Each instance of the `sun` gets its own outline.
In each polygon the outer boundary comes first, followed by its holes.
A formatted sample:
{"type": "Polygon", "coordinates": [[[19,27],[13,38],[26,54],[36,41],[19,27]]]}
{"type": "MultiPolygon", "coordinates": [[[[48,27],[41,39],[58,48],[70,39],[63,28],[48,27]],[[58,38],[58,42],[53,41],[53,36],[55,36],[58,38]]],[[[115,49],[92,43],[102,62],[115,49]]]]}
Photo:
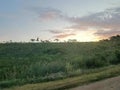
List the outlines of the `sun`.
{"type": "Polygon", "coordinates": [[[93,34],[95,33],[95,31],[91,31],[87,30],[89,31],[81,31],[75,32],[77,33],[73,36],[70,36],[66,38],[65,39],[65,40],[72,39],[76,39],[77,41],[84,42],[88,42],[95,41],[99,41],[100,39],[97,35],[93,34]]]}

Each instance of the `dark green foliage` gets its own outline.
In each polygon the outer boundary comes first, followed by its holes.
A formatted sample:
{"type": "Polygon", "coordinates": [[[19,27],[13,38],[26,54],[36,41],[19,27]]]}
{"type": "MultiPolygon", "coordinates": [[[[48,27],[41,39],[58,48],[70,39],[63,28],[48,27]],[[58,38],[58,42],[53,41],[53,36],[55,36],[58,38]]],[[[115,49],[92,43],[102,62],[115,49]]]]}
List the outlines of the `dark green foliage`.
{"type": "Polygon", "coordinates": [[[27,76],[30,77],[37,77],[44,76],[54,73],[61,72],[65,72],[65,67],[64,63],[57,61],[59,62],[55,61],[54,62],[46,63],[47,64],[42,64],[38,62],[30,66],[27,71],[27,76]]]}
{"type": "Polygon", "coordinates": [[[0,44],[0,82],[2,86],[7,87],[18,84],[16,85],[27,83],[31,83],[47,81],[52,80],[59,79],[71,76],[74,76],[74,74],[80,74],[87,70],[95,68],[98,68],[114,64],[119,64],[120,62],[120,36],[118,35],[110,38],[110,40],[105,40],[98,42],[85,42],[81,43],[77,42],[71,43],[10,43],[0,44]]]}

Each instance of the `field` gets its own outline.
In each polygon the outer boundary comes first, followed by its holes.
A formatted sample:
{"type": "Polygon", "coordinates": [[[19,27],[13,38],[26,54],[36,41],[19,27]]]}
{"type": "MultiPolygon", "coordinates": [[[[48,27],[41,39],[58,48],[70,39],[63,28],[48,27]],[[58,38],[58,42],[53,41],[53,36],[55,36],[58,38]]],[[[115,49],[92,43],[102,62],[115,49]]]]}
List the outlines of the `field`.
{"type": "Polygon", "coordinates": [[[83,74],[79,76],[67,78],[65,79],[53,81],[40,83],[33,84],[29,84],[21,86],[11,87],[12,88],[2,89],[5,90],[69,90],[71,88],[82,85],[91,83],[92,82],[93,82],[107,78],[108,78],[120,75],[120,65],[116,65],[118,66],[111,66],[106,68],[98,69],[97,71],[93,71],[89,73],[83,74]]]}
{"type": "MultiPolygon", "coordinates": [[[[69,82],[69,80],[73,80],[76,78],[80,81],[82,80],[78,79],[82,77],[83,83],[97,80],[117,75],[120,75],[120,69],[118,64],[120,64],[120,36],[118,35],[119,36],[114,36],[109,39],[111,40],[103,40],[99,42],[74,42],[54,43],[50,42],[42,43],[8,43],[0,44],[0,87],[1,89],[6,88],[10,88],[8,87],[23,85],[27,84],[44,83],[51,81],[58,82],[61,78],[62,83],[67,86],[65,83],[69,82]],[[108,71],[107,75],[104,73],[108,71]],[[86,77],[90,77],[86,79],[86,77]],[[73,79],[68,79],[71,78],[73,79]]],[[[76,81],[75,85],[80,84],[80,82],[75,80],[76,81]]],[[[75,86],[73,82],[70,86],[75,86]]]]}

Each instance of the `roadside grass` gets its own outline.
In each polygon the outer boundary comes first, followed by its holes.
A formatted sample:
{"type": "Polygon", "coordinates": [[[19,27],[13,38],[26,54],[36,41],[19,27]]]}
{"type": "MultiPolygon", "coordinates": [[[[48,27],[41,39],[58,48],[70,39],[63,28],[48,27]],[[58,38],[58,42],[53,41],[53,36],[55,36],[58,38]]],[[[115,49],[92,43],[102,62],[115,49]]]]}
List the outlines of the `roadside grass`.
{"type": "Polygon", "coordinates": [[[41,83],[33,84],[27,84],[22,86],[18,86],[4,89],[0,89],[3,90],[63,90],[75,87],[81,85],[86,84],[100,80],[101,80],[112,77],[120,75],[120,65],[112,65],[114,66],[110,66],[98,69],[97,71],[95,68],[95,70],[88,73],[86,73],[82,75],[74,77],[66,78],[67,79],[53,81],[41,83]]]}
{"type": "Polygon", "coordinates": [[[12,90],[61,90],[66,89],[77,86],[77,85],[81,85],[89,83],[106,78],[111,77],[118,75],[120,75],[120,65],[117,64],[120,64],[120,35],[116,35],[118,36],[109,37],[111,38],[108,40],[104,40],[97,42],[72,42],[54,43],[50,42],[26,43],[6,43],[0,44],[0,90],[12,90]]]}

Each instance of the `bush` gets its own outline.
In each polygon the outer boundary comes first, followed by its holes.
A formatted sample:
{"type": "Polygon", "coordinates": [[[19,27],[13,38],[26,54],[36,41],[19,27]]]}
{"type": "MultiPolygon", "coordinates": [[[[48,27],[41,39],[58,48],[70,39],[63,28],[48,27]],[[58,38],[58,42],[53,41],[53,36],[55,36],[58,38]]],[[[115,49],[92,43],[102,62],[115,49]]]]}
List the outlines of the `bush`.
{"type": "Polygon", "coordinates": [[[110,62],[112,64],[119,64],[120,62],[120,51],[119,50],[115,50],[114,55],[111,56],[114,57],[110,62]]]}
{"type": "Polygon", "coordinates": [[[38,62],[30,66],[30,68],[29,68],[26,76],[33,77],[45,76],[53,73],[64,72],[65,72],[65,65],[63,63],[59,62],[52,62],[48,63],[44,64],[46,63],[42,64],[38,62]]]}
{"type": "Polygon", "coordinates": [[[85,67],[89,69],[90,68],[97,68],[102,67],[107,65],[107,63],[104,59],[99,56],[94,56],[92,57],[86,58],[84,61],[84,63],[85,67]]]}

